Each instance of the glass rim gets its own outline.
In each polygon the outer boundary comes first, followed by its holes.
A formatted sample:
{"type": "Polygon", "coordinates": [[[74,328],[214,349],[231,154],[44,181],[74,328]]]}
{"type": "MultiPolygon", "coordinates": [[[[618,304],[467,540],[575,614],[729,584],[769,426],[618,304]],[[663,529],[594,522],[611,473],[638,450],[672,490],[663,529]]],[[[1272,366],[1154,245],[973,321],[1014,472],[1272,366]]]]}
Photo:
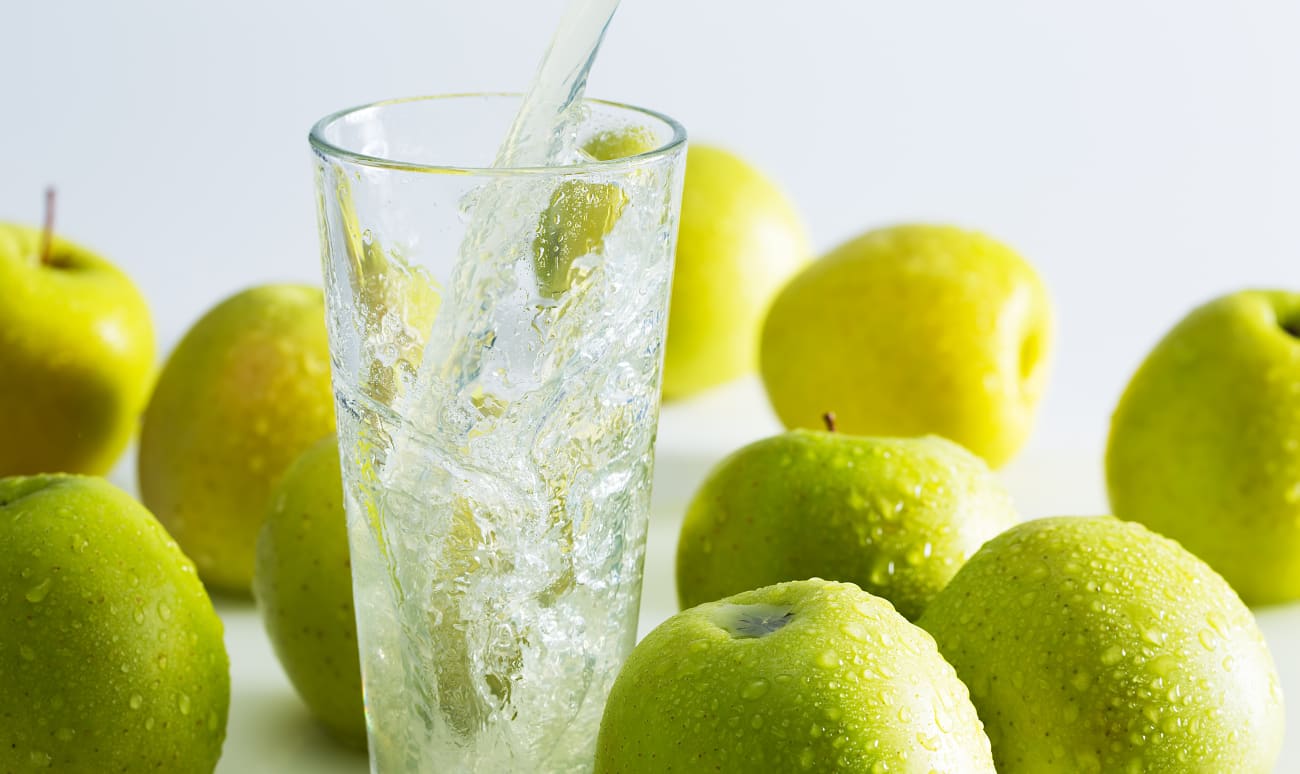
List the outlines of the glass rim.
{"type": "Polygon", "coordinates": [[[687,137],[685,128],[676,120],[655,110],[603,99],[584,98],[583,103],[597,104],[643,115],[663,123],[672,130],[672,136],[667,141],[648,151],[621,158],[551,166],[532,165],[507,167],[422,163],[367,154],[345,148],[326,139],[324,135],[327,128],[339,121],[363,111],[414,102],[476,98],[522,98],[523,94],[515,92],[462,92],[386,99],[342,109],[328,114],[313,124],[308,135],[310,146],[320,154],[368,167],[415,172],[482,176],[495,175],[541,174],[564,175],[596,171],[624,169],[644,165],[672,153],[685,144],[687,137]]]}

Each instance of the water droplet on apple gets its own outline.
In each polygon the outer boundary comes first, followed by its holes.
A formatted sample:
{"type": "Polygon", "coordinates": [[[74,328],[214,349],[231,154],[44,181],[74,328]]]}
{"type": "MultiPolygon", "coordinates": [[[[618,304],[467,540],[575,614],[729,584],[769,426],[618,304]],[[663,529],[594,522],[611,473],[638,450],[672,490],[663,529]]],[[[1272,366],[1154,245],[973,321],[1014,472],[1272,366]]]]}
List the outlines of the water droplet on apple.
{"type": "Polygon", "coordinates": [[[32,603],[39,603],[45,599],[49,592],[52,585],[52,579],[47,578],[27,591],[25,596],[28,601],[32,603]]]}
{"type": "Polygon", "coordinates": [[[1157,645],[1163,644],[1167,637],[1166,633],[1155,627],[1147,627],[1142,630],[1141,635],[1144,640],[1152,644],[1157,645]]]}
{"type": "Polygon", "coordinates": [[[770,688],[770,684],[766,679],[758,678],[747,684],[741,693],[741,697],[748,700],[755,700],[766,694],[770,688]]]}
{"type": "Polygon", "coordinates": [[[864,626],[860,623],[852,621],[844,624],[840,630],[846,635],[855,640],[862,642],[868,642],[868,634],[864,626]]]}
{"type": "Polygon", "coordinates": [[[1174,669],[1178,664],[1178,659],[1172,655],[1168,654],[1162,654],[1149,662],[1148,669],[1153,673],[1161,677],[1167,677],[1174,669]]]}

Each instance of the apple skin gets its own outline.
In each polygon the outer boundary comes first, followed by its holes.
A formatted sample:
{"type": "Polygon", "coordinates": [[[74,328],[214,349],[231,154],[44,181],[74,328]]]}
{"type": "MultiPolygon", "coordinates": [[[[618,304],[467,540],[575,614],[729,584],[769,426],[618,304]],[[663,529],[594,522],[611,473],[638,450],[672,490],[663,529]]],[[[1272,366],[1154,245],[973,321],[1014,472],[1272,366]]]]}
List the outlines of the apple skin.
{"type": "Polygon", "coordinates": [[[1113,415],[1106,460],[1109,501],[1117,517],[1137,521],[1180,542],[1226,578],[1249,605],[1300,600],[1300,294],[1276,291],[1246,291],[1220,297],[1194,310],[1165,336],[1135,373],[1113,415]]]}
{"type": "Polygon", "coordinates": [[[56,475],[0,479],[0,646],[0,772],[56,771],[65,774],[127,773],[210,774],[217,763],[225,734],[230,691],[229,669],[222,624],[187,558],[153,517],[136,501],[98,477],[56,475]]]}
{"type": "Polygon", "coordinates": [[[962,444],[996,468],[1008,461],[1027,439],[1045,383],[1053,333],[1052,305],[1042,282],[1031,266],[1007,246],[982,234],[949,226],[905,225],[872,231],[841,245],[807,267],[787,285],[773,303],[762,328],[760,372],[772,406],[786,428],[819,428],[823,412],[834,410],[842,431],[860,435],[896,436],[941,435],[962,444]]]}
{"type": "Polygon", "coordinates": [[[762,588],[680,612],[660,625],[635,648],[616,680],[603,716],[597,744],[596,774],[660,774],[664,772],[862,772],[897,771],[994,772],[988,742],[963,685],[938,653],[932,638],[897,614],[887,602],[849,585],[812,579],[762,588]]]}
{"type": "Polygon", "coordinates": [[[683,608],[773,583],[815,577],[855,583],[870,593],[886,598],[907,618],[915,621],[931,598],[951,579],[963,562],[987,540],[1019,521],[1009,496],[981,459],[943,438],[892,439],[849,436],[839,433],[798,430],[750,444],[719,464],[690,503],[678,544],[676,569],[679,600],[683,608]]]}
{"type": "Polygon", "coordinates": [[[757,364],[758,330],[768,305],[781,287],[807,260],[810,252],[802,223],[792,205],[772,182],[747,162],[721,149],[704,145],[691,145],[687,154],[664,362],[663,389],[665,399],[682,398],[753,372],[757,364]]]}
{"type": "Polygon", "coordinates": [[[257,542],[274,482],[305,449],[336,429],[322,294],[318,288],[292,285],[267,285],[243,291],[218,304],[190,329],[168,359],[147,409],[140,440],[139,477],[142,499],[191,557],[208,588],[244,595],[249,594],[257,542]]]}
{"type": "Polygon", "coordinates": [[[313,713],[341,742],[363,750],[367,744],[346,518],[336,436],[329,436],[308,449],[284,474],[271,496],[269,512],[258,542],[253,589],[270,641],[292,685],[313,713]]]}
{"type": "Polygon", "coordinates": [[[1022,523],[985,544],[931,603],[918,623],[933,634],[940,650],[966,685],[988,733],[999,772],[1231,772],[1245,774],[1272,772],[1284,735],[1283,701],[1273,660],[1251,613],[1222,578],[1176,543],[1137,524],[1108,517],[1056,517],[1022,523]]]}
{"type": "Polygon", "coordinates": [[[55,235],[51,241],[50,262],[40,261],[42,231],[27,226],[0,223],[0,364],[0,476],[58,472],[104,474],[112,467],[134,432],[149,395],[155,354],[154,334],[147,305],[137,289],[121,271],[83,247],[55,235]]]}

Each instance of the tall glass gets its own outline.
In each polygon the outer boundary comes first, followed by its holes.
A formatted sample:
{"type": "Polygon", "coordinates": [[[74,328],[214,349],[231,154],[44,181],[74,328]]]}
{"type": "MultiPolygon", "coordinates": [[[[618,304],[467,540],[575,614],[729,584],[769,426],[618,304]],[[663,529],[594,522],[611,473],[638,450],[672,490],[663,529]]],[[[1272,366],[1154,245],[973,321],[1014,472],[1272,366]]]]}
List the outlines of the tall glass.
{"type": "Polygon", "coordinates": [[[684,131],[674,120],[650,111],[604,102],[587,101],[574,155],[561,167],[505,169],[488,166],[520,102],[511,95],[458,95],[386,102],[335,113],[312,129],[329,331],[372,772],[578,772],[591,770],[598,725],[608,691],[635,639],[659,399],[660,376],[685,145],[684,131]]]}

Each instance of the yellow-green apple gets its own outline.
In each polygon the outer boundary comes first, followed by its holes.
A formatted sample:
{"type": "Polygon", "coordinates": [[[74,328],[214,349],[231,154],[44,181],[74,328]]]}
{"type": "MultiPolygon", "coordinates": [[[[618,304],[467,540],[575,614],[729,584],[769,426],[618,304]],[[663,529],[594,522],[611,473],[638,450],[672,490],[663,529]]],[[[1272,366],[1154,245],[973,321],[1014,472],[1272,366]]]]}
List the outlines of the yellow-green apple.
{"type": "Polygon", "coordinates": [[[913,621],[980,545],[1018,521],[1010,497],[982,460],[956,444],[936,436],[908,439],[861,437],[835,432],[796,430],[751,444],[728,457],[714,469],[690,504],[679,538],[676,563],[678,596],[683,608],[777,582],[817,577],[853,583],[892,602],[899,612],[913,621]]]}
{"type": "Polygon", "coordinates": [[[1273,661],[1252,615],[1224,579],[1178,544],[1139,525],[1109,517],[1058,517],[1025,522],[993,539],[975,554],[931,603],[918,623],[933,634],[942,654],[965,682],[990,738],[998,772],[1226,772],[1260,774],[1273,771],[1284,733],[1283,702],[1273,661]]]}
{"type": "Polygon", "coordinates": [[[231,681],[221,625],[191,563],[159,524],[139,503],[97,476],[44,475],[0,479],[0,744],[0,772],[56,771],[65,774],[138,773],[211,774],[219,758],[226,728],[231,681]]]}
{"type": "Polygon", "coordinates": [[[257,537],[266,515],[271,488],[290,463],[314,442],[335,430],[322,292],[318,288],[292,285],[270,285],[249,289],[226,299],[201,318],[186,334],[166,362],[146,412],[140,441],[139,476],[142,499],[196,563],[201,577],[210,588],[246,594],[250,589],[257,537]]]}
{"type": "Polygon", "coordinates": [[[595,769],[597,774],[658,774],[662,772],[875,772],[898,771],[993,772],[989,743],[964,686],[938,652],[932,639],[879,599],[853,586],[814,579],[774,585],[695,607],[667,619],[635,648],[615,681],[601,723],[595,769]]]}
{"type": "Polygon", "coordinates": [[[102,474],[108,471],[133,435],[147,399],[155,354],[154,333],[145,301],[126,275],[90,250],[44,230],[0,222],[0,429],[0,475],[64,472],[102,474]]]}
{"type": "Polygon", "coordinates": [[[1045,382],[1053,331],[1053,310],[1043,284],[1033,268],[1009,247],[983,234],[946,226],[906,225],[871,231],[832,250],[792,279],[772,305],[762,331],[761,374],[773,408],[787,428],[816,428],[823,412],[834,409],[845,433],[891,436],[940,435],[960,443],[996,467],[1007,461],[1026,441],[1045,382]]]}
{"type": "Polygon", "coordinates": [[[365,747],[366,735],[347,533],[337,441],[332,434],[311,447],[288,468],[271,495],[268,515],[258,542],[253,589],[270,641],[293,686],[316,717],[339,739],[353,746],[365,747]]]}
{"type": "Polygon", "coordinates": [[[807,261],[809,250],[803,226],[792,205],[769,179],[747,162],[720,148],[694,144],[687,154],[665,356],[663,386],[665,399],[681,398],[752,372],[757,363],[758,329],[769,304],[782,285],[807,261]]]}
{"type": "Polygon", "coordinates": [[[1116,516],[1137,521],[1178,541],[1224,576],[1248,604],[1265,604],[1300,599],[1300,293],[1277,291],[1245,291],[1218,298],[1192,311],[1163,338],[1134,375],[1113,416],[1106,463],[1110,502],[1116,516]]]}

